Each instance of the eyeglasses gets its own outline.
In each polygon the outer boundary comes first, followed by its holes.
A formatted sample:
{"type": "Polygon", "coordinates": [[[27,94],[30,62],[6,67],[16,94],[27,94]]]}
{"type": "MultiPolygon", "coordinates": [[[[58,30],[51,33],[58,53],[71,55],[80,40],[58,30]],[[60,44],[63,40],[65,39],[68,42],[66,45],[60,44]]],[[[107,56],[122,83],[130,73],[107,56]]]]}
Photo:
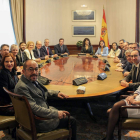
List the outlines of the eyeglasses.
{"type": "Polygon", "coordinates": [[[25,69],[31,72],[34,72],[34,69],[37,73],[39,69],[38,67],[34,68],[30,67],[29,69],[25,69]]]}
{"type": "Polygon", "coordinates": [[[131,55],[127,55],[126,58],[131,57],[131,55]]]}
{"type": "Polygon", "coordinates": [[[5,51],[3,52],[8,51],[9,51],[9,49],[2,49],[2,51],[5,51]]]}
{"type": "Polygon", "coordinates": [[[137,55],[131,55],[132,59],[134,57],[135,58],[139,56],[137,55]]]}

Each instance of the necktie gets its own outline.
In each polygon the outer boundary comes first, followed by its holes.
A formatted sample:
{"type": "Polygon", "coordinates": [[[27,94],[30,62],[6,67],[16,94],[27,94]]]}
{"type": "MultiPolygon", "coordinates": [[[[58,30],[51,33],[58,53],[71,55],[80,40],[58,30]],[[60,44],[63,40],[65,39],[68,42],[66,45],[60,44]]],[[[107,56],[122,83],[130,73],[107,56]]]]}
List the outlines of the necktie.
{"type": "Polygon", "coordinates": [[[63,50],[63,46],[61,46],[61,53],[63,50]]]}
{"type": "MultiPolygon", "coordinates": [[[[44,98],[45,98],[45,92],[43,88],[39,85],[40,84],[36,82],[32,82],[37,88],[41,90],[44,98]]],[[[49,109],[49,105],[46,101],[46,103],[49,109]]]]}
{"type": "Polygon", "coordinates": [[[49,56],[49,50],[47,46],[47,53],[49,56]]]}
{"type": "Polygon", "coordinates": [[[125,50],[123,48],[122,50],[122,58],[124,55],[125,50]]]}
{"type": "Polygon", "coordinates": [[[22,62],[24,62],[24,52],[22,52],[22,62]]]}
{"type": "Polygon", "coordinates": [[[38,48],[38,52],[40,58],[40,50],[38,48]]]}
{"type": "Polygon", "coordinates": [[[139,70],[138,72],[139,67],[136,67],[136,80],[137,82],[138,78],[139,70]]]}

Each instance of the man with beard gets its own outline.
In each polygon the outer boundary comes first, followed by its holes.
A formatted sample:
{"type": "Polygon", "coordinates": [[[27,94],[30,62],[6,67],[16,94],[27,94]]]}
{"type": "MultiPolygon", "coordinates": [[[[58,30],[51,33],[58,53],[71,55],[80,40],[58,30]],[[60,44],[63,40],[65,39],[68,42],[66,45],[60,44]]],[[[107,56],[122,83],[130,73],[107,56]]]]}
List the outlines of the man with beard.
{"type": "Polygon", "coordinates": [[[19,47],[19,51],[17,55],[19,56],[21,64],[22,63],[24,63],[27,59],[28,61],[28,58],[25,52],[24,51],[26,48],[26,43],[24,42],[20,42],[19,47]]]}
{"type": "Polygon", "coordinates": [[[121,82],[121,84],[122,86],[127,87],[133,90],[134,91],[139,87],[140,83],[140,51],[138,50],[133,50],[131,53],[132,62],[134,63],[130,72],[121,82]],[[132,79],[132,83],[128,83],[131,81],[132,79]]]}
{"type": "MultiPolygon", "coordinates": [[[[59,91],[49,90],[46,89],[43,85],[39,83],[37,79],[39,70],[38,65],[35,61],[30,59],[25,62],[23,66],[23,74],[20,79],[15,88],[14,92],[17,94],[25,96],[28,100],[32,110],[33,114],[34,114],[41,117],[48,118],[48,120],[36,120],[35,118],[35,121],[37,133],[42,133],[51,131],[55,129],[64,128],[68,128],[68,118],[66,115],[70,112],[59,110],[49,105],[47,101],[48,97],[52,97],[52,96],[61,98],[62,99],[70,97],[66,95],[65,95],[59,91]]],[[[76,140],[76,120],[71,115],[70,117],[70,123],[72,130],[72,136],[71,140],[76,140]]]]}

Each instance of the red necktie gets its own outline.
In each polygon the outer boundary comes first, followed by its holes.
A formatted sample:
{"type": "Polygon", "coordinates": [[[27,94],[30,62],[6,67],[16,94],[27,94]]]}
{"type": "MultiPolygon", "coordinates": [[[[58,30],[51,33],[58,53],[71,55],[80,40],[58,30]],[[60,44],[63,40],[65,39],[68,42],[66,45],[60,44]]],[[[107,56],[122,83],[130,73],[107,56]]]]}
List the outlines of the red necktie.
{"type": "Polygon", "coordinates": [[[47,53],[49,56],[49,49],[47,47],[47,53]]]}

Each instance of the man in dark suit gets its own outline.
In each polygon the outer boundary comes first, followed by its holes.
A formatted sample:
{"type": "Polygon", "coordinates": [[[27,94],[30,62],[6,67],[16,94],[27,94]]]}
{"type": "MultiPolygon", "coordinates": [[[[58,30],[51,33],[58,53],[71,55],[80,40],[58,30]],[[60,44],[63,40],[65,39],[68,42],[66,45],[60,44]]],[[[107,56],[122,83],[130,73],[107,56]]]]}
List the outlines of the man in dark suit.
{"type": "Polygon", "coordinates": [[[44,42],[44,46],[41,47],[41,48],[45,54],[46,56],[46,58],[53,57],[57,57],[56,53],[55,55],[54,55],[51,50],[49,46],[49,39],[45,39],[44,42]]]}
{"type": "Polygon", "coordinates": [[[56,53],[59,57],[61,54],[65,54],[69,55],[69,52],[66,45],[64,45],[64,39],[62,38],[59,39],[59,44],[55,45],[54,47],[55,55],[56,53]]]}
{"type": "MultiPolygon", "coordinates": [[[[36,128],[37,132],[40,133],[46,132],[59,128],[68,128],[68,117],[65,115],[70,113],[70,112],[58,110],[56,108],[49,106],[49,104],[47,102],[48,97],[55,96],[53,97],[58,97],[63,99],[68,97],[69,96],[65,95],[59,91],[49,90],[46,89],[42,84],[37,81],[38,72],[39,72],[38,64],[33,60],[28,60],[24,63],[23,68],[23,74],[18,83],[17,83],[14,91],[16,94],[23,95],[27,98],[31,107],[33,114],[34,114],[41,117],[48,118],[50,119],[46,120],[35,120],[36,128]]],[[[70,117],[70,123],[72,130],[72,136],[71,140],[76,140],[76,121],[71,115],[70,117]]]]}
{"type": "Polygon", "coordinates": [[[121,85],[125,87],[129,87],[130,88],[134,91],[137,89],[140,84],[140,51],[138,50],[133,50],[131,53],[131,55],[133,63],[134,63],[130,72],[121,82],[121,85]],[[132,83],[128,83],[131,81],[132,79],[132,83]]]}
{"type": "Polygon", "coordinates": [[[129,75],[130,72],[132,68],[133,62],[131,56],[131,54],[132,50],[130,49],[125,52],[126,59],[127,57],[127,62],[124,68],[123,67],[123,72],[122,72],[125,77],[128,75],[129,75]]]}
{"type": "Polygon", "coordinates": [[[1,66],[1,61],[3,56],[9,53],[9,45],[5,44],[3,44],[2,43],[1,48],[0,60],[0,64],[1,66]]]}
{"type": "Polygon", "coordinates": [[[119,41],[120,49],[121,47],[121,52],[118,57],[116,57],[114,58],[114,62],[117,63],[121,62],[120,58],[121,59],[124,59],[125,55],[124,52],[125,54],[125,47],[126,49],[125,45],[129,45],[127,44],[129,43],[125,44],[124,45],[125,41],[126,40],[122,39],[119,41]]]}
{"type": "Polygon", "coordinates": [[[17,55],[18,55],[21,63],[24,63],[27,59],[28,61],[28,58],[25,52],[24,51],[26,48],[26,43],[24,42],[20,42],[19,47],[19,51],[17,55]]]}
{"type": "Polygon", "coordinates": [[[48,59],[48,56],[44,54],[46,53],[43,51],[45,50],[41,49],[42,45],[41,41],[36,41],[36,45],[34,50],[33,50],[35,58],[40,58],[42,60],[48,59]]]}

